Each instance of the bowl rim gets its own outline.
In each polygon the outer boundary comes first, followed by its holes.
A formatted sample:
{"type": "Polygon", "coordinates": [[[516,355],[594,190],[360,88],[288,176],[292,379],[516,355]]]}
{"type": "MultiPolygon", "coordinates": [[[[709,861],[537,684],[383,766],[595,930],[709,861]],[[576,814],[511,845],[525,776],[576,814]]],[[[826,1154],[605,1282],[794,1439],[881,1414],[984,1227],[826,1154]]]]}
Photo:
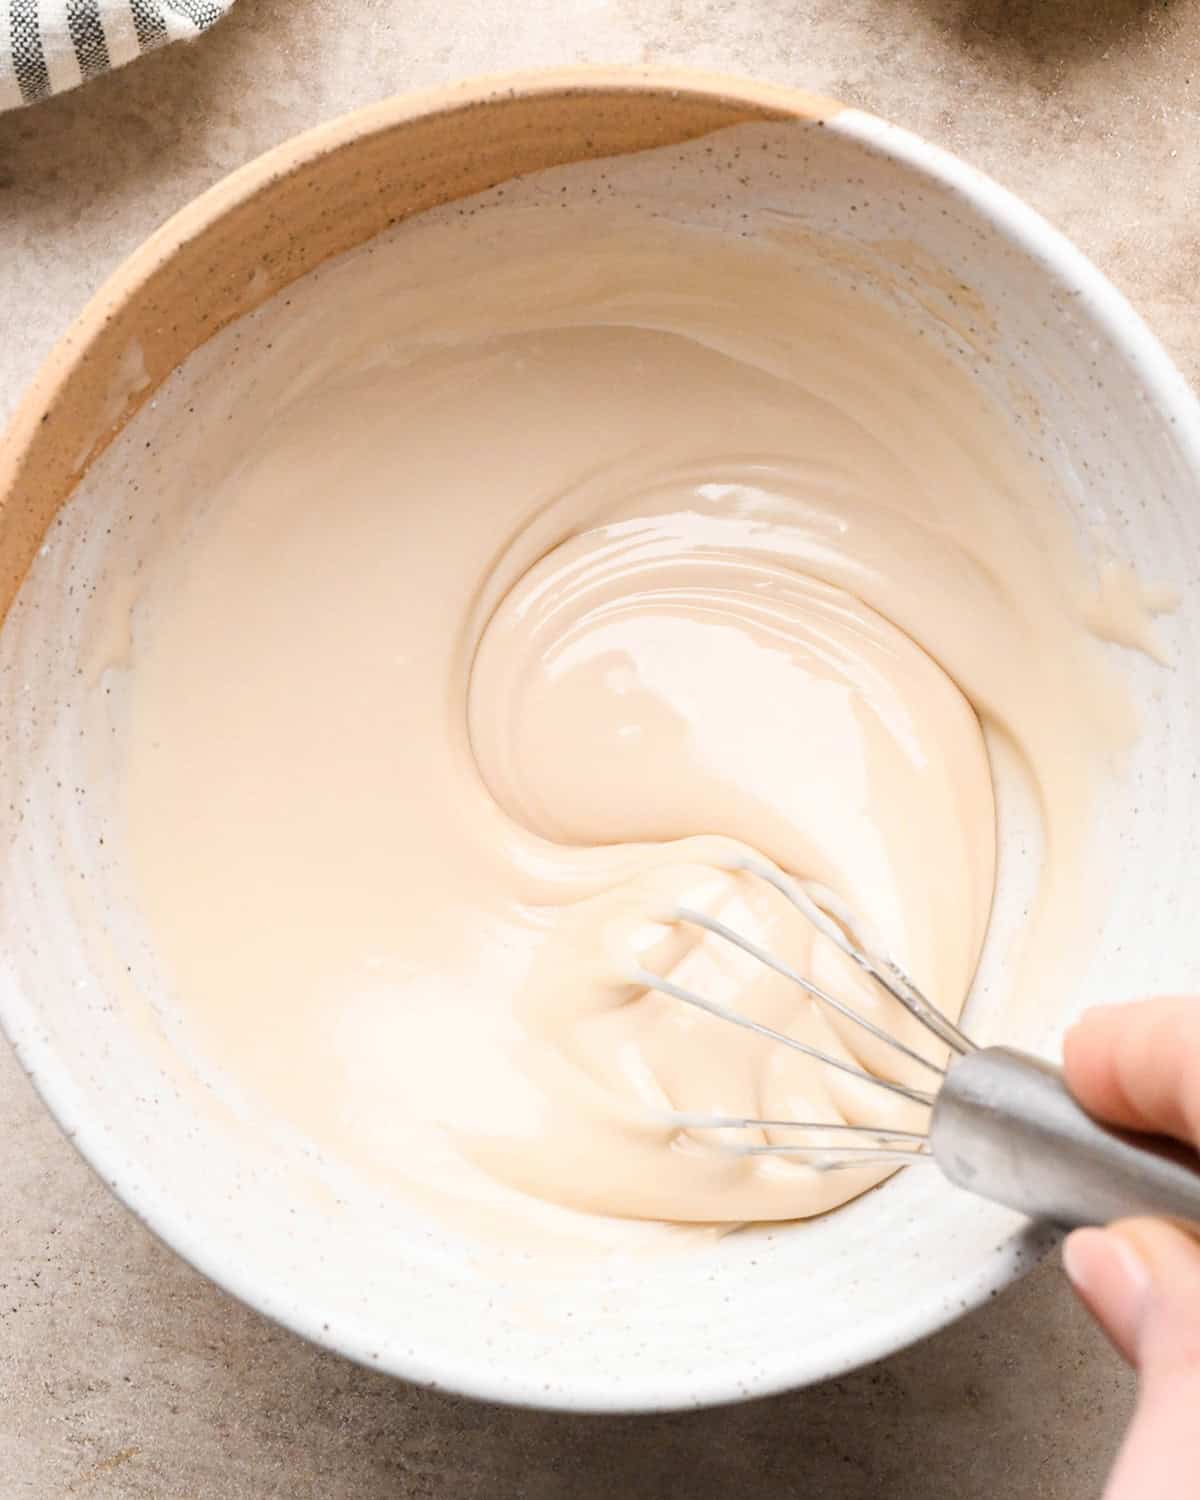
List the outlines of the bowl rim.
{"type": "MultiPolygon", "coordinates": [[[[585,65],[486,76],[385,99],[306,130],[264,153],[214,184],[165,221],[111,273],[46,357],[0,438],[0,497],[8,494],[36,428],[114,308],[135,298],[153,270],[200,231],[280,178],[361,137],[386,132],[420,117],[482,109],[512,98],[602,94],[652,97],[665,93],[731,101],[768,116],[814,121],[872,147],[890,160],[948,190],[1013,248],[1037,262],[1133,367],[1150,401],[1169,423],[1182,456],[1200,485],[1200,403],[1161,344],[1121,292],[1067,238],[1020,198],[950,152],[872,114],[802,90],[687,69],[585,65]]],[[[600,1376],[549,1389],[532,1372],[482,1371],[430,1347],[421,1353],[387,1349],[254,1281],[232,1243],[198,1243],[181,1203],[156,1188],[90,1107],[39,1025],[36,1005],[15,982],[0,986],[0,1025],[38,1094],[67,1138],[112,1191],[160,1241],[224,1290],[295,1334],[374,1370],[481,1399],[540,1408],[600,1412],[660,1411],[709,1406],[774,1393],[845,1374],[933,1333],[996,1294],[1050,1252],[1059,1236],[1018,1222],[982,1265],[896,1307],[892,1316],[845,1339],[836,1352],[807,1349],[801,1339],[787,1358],[756,1362],[750,1389],[745,1369],[687,1370],[674,1385],[659,1376],[619,1386],[600,1376]]]]}
{"type": "Polygon", "coordinates": [[[421,117],[458,115],[517,99],[547,99],[599,93],[612,97],[669,95],[742,105],[757,113],[795,119],[829,119],[846,108],[841,102],[811,91],[674,66],[577,64],[483,75],[391,96],[324,121],[282,141],[217,180],[169,216],[116,265],[46,354],[0,434],[0,499],[8,494],[18,473],[18,465],[45,413],[53,407],[56,392],[85,360],[91,339],[117,310],[137,295],[155,270],[207,227],[245,204],[272,183],[368,136],[385,134],[421,117]]]}

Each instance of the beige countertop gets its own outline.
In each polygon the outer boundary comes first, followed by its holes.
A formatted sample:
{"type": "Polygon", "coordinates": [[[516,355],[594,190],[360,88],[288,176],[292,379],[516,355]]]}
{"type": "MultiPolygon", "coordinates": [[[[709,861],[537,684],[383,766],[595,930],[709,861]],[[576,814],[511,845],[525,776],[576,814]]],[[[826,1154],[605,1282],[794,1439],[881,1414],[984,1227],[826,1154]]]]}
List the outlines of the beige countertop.
{"type": "MultiPolygon", "coordinates": [[[[309,1347],[228,1299],[166,1251],[106,1194],[55,1129],[5,1048],[0,1052],[0,1500],[273,1500],[505,1500],[509,1497],[856,1500],[1096,1497],[1132,1402],[1132,1382],[1074,1304],[1053,1264],[946,1332],[880,1365],[814,1390],[721,1411],[649,1418],[578,1418],[495,1409],[409,1388],[309,1347]]],[[[220,176],[301,128],[390,93],[482,72],[565,62],[669,62],[798,84],[874,110],[963,154],[1049,215],[1132,297],[1193,381],[1200,370],[1200,0],[445,0],[240,0],[231,17],[199,43],[157,54],[66,97],[0,118],[0,420],[6,418],[41,357],[103,276],[162,219],[220,176]]]]}

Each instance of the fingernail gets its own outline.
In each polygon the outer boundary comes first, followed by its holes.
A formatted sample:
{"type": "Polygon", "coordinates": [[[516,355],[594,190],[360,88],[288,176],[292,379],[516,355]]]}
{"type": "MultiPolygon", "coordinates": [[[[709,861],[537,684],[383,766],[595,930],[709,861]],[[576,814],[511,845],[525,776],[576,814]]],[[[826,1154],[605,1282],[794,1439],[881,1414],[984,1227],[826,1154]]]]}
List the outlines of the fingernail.
{"type": "Polygon", "coordinates": [[[1063,1262],[1066,1273],[1077,1293],[1123,1356],[1132,1363],[1136,1363],[1139,1339],[1151,1288],[1151,1278],[1147,1265],[1131,1243],[1120,1235],[1098,1228],[1084,1228],[1071,1233],[1063,1244],[1063,1262]]]}

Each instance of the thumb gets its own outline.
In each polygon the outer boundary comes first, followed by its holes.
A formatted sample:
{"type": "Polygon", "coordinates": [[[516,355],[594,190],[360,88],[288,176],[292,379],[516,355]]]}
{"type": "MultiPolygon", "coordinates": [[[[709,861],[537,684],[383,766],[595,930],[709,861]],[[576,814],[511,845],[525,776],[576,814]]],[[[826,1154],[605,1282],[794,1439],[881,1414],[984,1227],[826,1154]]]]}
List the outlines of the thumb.
{"type": "Polygon", "coordinates": [[[1070,1235],[1064,1247],[1064,1265],[1076,1291],[1119,1350],[1140,1372],[1138,1409],[1105,1492],[1105,1500],[1184,1500],[1195,1495],[1200,1463],[1200,1243],[1169,1223],[1150,1219],[1124,1221],[1105,1229],[1083,1229],[1070,1235]]]}

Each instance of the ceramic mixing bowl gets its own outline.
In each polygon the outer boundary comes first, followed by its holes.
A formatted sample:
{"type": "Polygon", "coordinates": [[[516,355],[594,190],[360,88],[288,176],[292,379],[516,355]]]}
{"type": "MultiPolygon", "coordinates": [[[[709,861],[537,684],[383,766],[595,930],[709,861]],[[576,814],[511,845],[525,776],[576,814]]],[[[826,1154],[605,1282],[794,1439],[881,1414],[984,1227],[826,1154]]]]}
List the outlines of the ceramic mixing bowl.
{"type": "MultiPolygon", "coordinates": [[[[870,115],[792,91],[660,72],[588,70],[464,86],[379,105],[306,134],[239,171],[169,221],[118,270],[51,355],[0,446],[0,607],[5,611],[49,528],[92,461],[192,349],[324,260],[359,245],[399,219],[540,168],[685,142],[749,122],[786,121],[807,134],[803,210],[835,264],[856,266],[865,290],[940,336],[1048,475],[1052,495],[1082,535],[1099,526],[1143,576],[1178,593],[1178,607],[1160,623],[1169,669],[1129,651],[1118,654],[1143,718],[1143,737],[1108,811],[1099,850],[1112,901],[1079,985],[1002,1017],[986,983],[972,997],[969,1022],[978,1034],[1048,1051],[1085,1002],[1186,983],[1200,875],[1192,831],[1200,826],[1195,760],[1200,724],[1191,664],[1200,604],[1191,576],[1200,548],[1200,417],[1180,376],[1127,303],[1077,251],[1020,202],[963,163],[870,115]]],[[[221,1286],[303,1335],[375,1368],[482,1397],[585,1410],[669,1408],[734,1399],[828,1378],[933,1331],[1017,1276],[1053,1239],[913,1169],[820,1221],[740,1233],[642,1264],[558,1266],[534,1277],[508,1275],[451,1230],[417,1220],[382,1193],[339,1198],[312,1185],[265,1120],[226,1117],[172,1065],[168,1038],[79,969],[67,890],[78,856],[51,811],[22,804],[22,770],[37,756],[43,719],[28,709],[56,647],[53,622],[30,632],[2,687],[4,876],[0,900],[0,1016],[21,1060],[57,1120],[108,1184],[157,1234],[221,1286]]]]}

